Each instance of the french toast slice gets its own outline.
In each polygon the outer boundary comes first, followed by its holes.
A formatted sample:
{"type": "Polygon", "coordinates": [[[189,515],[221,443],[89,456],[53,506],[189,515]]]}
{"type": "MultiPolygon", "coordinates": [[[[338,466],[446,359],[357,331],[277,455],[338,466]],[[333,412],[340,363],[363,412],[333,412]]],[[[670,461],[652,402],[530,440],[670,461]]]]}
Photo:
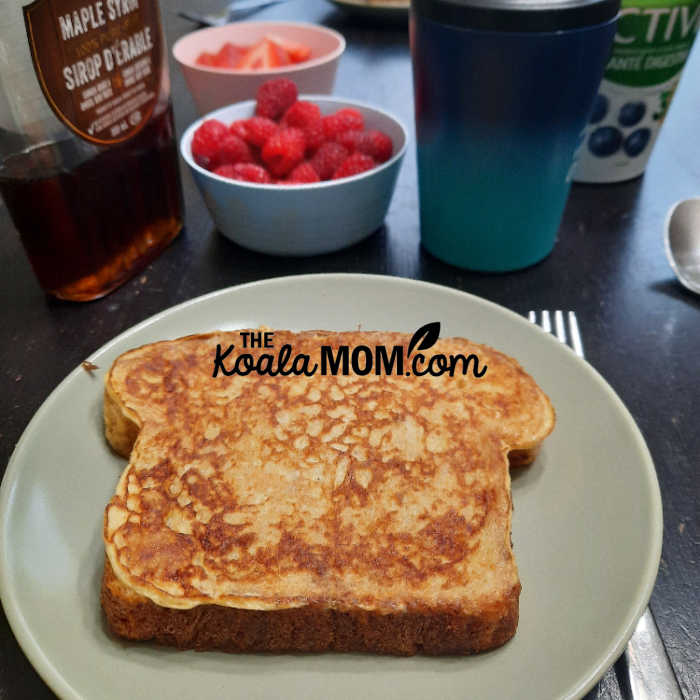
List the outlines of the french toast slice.
{"type": "Polygon", "coordinates": [[[511,506],[509,464],[529,464],[556,420],[549,399],[516,361],[490,348],[464,339],[442,339],[423,352],[426,362],[435,355],[473,355],[485,373],[432,376],[369,374],[290,376],[212,374],[217,350],[232,345],[257,359],[285,345],[320,364],[322,347],[400,347],[407,357],[410,335],[381,332],[274,331],[274,349],[242,350],[240,331],[191,336],[136,348],[117,359],[106,377],[104,411],[106,436],[115,451],[130,458],[104,516],[106,560],[101,602],[112,631],[121,636],[188,648],[239,651],[365,651],[396,654],[467,654],[500,646],[516,633],[520,584],[510,542],[511,506]]]}

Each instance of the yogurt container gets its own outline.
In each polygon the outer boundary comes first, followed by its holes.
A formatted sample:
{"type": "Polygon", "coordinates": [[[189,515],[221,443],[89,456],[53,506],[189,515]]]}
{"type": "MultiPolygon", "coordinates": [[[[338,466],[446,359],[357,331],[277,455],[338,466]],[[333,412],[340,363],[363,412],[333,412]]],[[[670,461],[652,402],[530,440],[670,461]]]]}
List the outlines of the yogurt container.
{"type": "Polygon", "coordinates": [[[631,179],[643,173],[678,83],[700,23],[700,0],[623,0],[612,51],[579,151],[573,174],[574,181],[589,183],[609,183],[631,179]]]}

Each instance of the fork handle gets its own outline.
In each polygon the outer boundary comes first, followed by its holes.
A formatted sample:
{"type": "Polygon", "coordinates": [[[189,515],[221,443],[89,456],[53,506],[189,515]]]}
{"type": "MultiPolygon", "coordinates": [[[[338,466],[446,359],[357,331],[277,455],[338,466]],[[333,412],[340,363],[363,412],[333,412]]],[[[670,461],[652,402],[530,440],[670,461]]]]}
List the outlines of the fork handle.
{"type": "Polygon", "coordinates": [[[647,607],[639,621],[624,653],[615,666],[618,681],[624,693],[633,700],[683,700],[683,696],[650,609],[647,607]]]}
{"type": "MultiPolygon", "coordinates": [[[[620,689],[627,700],[683,700],[683,696],[649,606],[647,607],[638,622],[624,653],[615,664],[615,671],[620,689]]],[[[563,343],[570,345],[579,357],[585,359],[581,337],[575,312],[570,310],[566,315],[560,310],[555,310],[554,315],[554,331],[557,338],[563,343]],[[567,335],[566,324],[568,319],[569,332],[567,335]]],[[[536,312],[532,309],[527,316],[530,321],[540,326],[546,332],[552,332],[552,325],[549,310],[542,310],[539,325],[536,312]]]]}

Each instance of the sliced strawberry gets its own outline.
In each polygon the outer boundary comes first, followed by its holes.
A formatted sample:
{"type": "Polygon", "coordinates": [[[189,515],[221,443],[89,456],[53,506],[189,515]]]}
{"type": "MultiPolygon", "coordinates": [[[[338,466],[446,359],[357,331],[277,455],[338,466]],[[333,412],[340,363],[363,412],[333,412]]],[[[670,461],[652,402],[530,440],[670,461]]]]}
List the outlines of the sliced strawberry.
{"type": "Polygon", "coordinates": [[[210,66],[216,66],[216,55],[208,52],[201,52],[195,61],[197,65],[210,66]]]}
{"type": "Polygon", "coordinates": [[[294,63],[291,59],[287,51],[286,51],[274,42],[271,42],[273,46],[277,56],[280,66],[285,66],[294,63]]]}
{"type": "Polygon", "coordinates": [[[282,65],[277,48],[274,44],[266,39],[262,39],[248,50],[235,67],[240,70],[254,70],[274,68],[278,67],[282,65]]]}
{"type": "Polygon", "coordinates": [[[311,56],[311,48],[304,44],[291,41],[276,34],[267,34],[265,38],[272,42],[287,53],[291,62],[294,63],[299,63],[308,60],[311,56]]]}
{"type": "Polygon", "coordinates": [[[261,40],[252,46],[243,56],[238,62],[235,67],[239,70],[253,70],[261,68],[267,68],[276,67],[277,63],[277,56],[272,43],[261,40]]]}
{"type": "Polygon", "coordinates": [[[221,68],[235,68],[238,63],[248,51],[248,47],[237,46],[230,42],[226,42],[215,55],[214,60],[214,66],[221,68]]]}

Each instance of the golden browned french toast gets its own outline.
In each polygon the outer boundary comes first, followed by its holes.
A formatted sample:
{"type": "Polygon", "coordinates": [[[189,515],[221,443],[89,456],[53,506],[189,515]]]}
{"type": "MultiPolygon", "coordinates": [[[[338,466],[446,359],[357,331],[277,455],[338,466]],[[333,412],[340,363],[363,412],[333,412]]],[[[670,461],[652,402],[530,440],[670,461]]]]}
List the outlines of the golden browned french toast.
{"type": "Polygon", "coordinates": [[[554,412],[548,398],[516,361],[490,348],[464,339],[441,339],[426,350],[413,349],[410,335],[382,332],[274,331],[274,348],[242,349],[240,331],[191,336],[144,346],[119,356],[106,377],[104,412],[107,440],[129,462],[105,511],[104,536],[106,558],[101,601],[112,631],[125,638],[154,640],[184,648],[242,651],[327,650],[411,654],[472,653],[502,645],[516,632],[520,584],[510,542],[511,510],[509,464],[528,464],[554,426],[554,412]],[[347,375],[327,372],[342,354],[341,347],[374,349],[382,345],[393,365],[373,363],[366,351],[359,352],[347,375]],[[311,374],[268,374],[284,345],[292,347],[297,369],[311,374]],[[445,370],[455,356],[454,371],[417,376],[415,370],[445,370]]]}

